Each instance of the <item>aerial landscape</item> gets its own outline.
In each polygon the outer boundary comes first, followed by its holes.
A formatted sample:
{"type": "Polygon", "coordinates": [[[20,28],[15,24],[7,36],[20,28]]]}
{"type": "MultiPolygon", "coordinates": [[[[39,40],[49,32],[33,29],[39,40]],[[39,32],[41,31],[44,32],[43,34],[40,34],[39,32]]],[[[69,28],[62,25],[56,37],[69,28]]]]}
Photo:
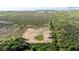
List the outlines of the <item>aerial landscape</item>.
{"type": "Polygon", "coordinates": [[[0,51],[79,51],[79,7],[65,7],[61,8],[62,7],[58,8],[41,8],[30,10],[20,10],[18,11],[19,10],[0,11],[0,51]]]}

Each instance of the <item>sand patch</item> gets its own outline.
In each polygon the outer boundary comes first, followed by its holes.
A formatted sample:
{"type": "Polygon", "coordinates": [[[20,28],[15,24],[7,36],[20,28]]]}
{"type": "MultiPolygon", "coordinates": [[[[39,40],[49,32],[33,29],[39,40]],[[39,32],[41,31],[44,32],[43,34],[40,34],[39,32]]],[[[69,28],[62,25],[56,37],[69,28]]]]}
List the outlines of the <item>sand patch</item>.
{"type": "Polygon", "coordinates": [[[28,41],[26,42],[33,43],[44,43],[51,42],[51,39],[49,38],[50,36],[50,31],[48,27],[44,27],[40,28],[36,28],[38,29],[32,28],[28,28],[23,35],[22,38],[28,39],[28,41]],[[40,34],[43,35],[44,39],[41,41],[39,41],[35,40],[35,36],[40,35],[40,34]]]}

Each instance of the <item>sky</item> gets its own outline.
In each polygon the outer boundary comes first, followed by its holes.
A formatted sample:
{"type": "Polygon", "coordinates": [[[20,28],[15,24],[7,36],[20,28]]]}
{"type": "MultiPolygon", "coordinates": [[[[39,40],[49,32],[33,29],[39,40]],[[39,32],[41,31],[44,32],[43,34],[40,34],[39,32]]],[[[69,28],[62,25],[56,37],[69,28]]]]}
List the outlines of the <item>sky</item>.
{"type": "Polygon", "coordinates": [[[38,9],[45,7],[49,7],[47,8],[54,7],[79,7],[79,0],[0,0],[0,10],[25,10],[38,9]]]}

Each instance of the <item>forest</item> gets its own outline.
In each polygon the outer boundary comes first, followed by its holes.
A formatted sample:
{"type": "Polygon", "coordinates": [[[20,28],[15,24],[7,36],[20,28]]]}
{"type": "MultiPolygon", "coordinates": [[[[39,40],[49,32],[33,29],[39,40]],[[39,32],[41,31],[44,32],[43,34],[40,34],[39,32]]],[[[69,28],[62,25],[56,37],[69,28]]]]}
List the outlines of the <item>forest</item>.
{"type": "MultiPolygon", "coordinates": [[[[0,12],[0,51],[79,51],[79,10],[75,10],[63,11],[53,11],[53,10],[50,12],[49,13],[47,9],[47,11],[43,11],[43,13],[40,9],[40,11],[13,11],[3,12],[5,11],[0,12]],[[23,33],[24,33],[27,28],[40,28],[43,27],[48,27],[51,32],[52,33],[48,33],[52,36],[50,37],[51,42],[45,43],[28,43],[26,39],[24,38],[22,38],[23,33]]],[[[42,37],[43,40],[43,36],[41,35],[36,37],[36,38],[40,38],[39,42],[40,41],[42,37]]]]}

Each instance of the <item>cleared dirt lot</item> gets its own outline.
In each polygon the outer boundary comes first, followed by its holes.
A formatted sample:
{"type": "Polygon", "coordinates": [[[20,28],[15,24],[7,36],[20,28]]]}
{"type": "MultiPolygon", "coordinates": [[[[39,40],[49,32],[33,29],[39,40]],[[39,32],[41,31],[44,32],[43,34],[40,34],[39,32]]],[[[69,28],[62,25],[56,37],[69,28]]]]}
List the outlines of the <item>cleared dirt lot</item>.
{"type": "Polygon", "coordinates": [[[51,39],[49,38],[50,36],[50,31],[48,27],[44,27],[40,28],[36,28],[38,29],[34,28],[28,28],[23,35],[22,38],[28,39],[28,41],[26,42],[33,43],[44,43],[51,42],[51,39]],[[35,40],[35,36],[39,35],[42,34],[44,38],[42,41],[39,41],[35,40]]]}

